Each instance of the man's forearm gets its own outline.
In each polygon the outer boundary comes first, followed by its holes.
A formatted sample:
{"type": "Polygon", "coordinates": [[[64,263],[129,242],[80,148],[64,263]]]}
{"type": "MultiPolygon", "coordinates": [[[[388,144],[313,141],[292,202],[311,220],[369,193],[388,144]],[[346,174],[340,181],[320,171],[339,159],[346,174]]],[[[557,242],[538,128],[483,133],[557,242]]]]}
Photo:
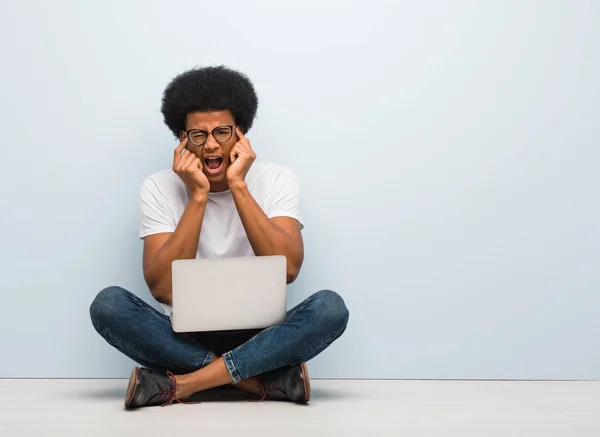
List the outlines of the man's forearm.
{"type": "Polygon", "coordinates": [[[271,221],[263,211],[248,190],[245,183],[237,183],[230,185],[230,187],[238,213],[253,251],[257,256],[278,255],[285,255],[289,260],[294,258],[293,250],[294,252],[293,240],[286,232],[271,221]]]}
{"type": "Polygon", "coordinates": [[[195,200],[191,199],[188,203],[174,232],[156,253],[144,270],[145,278],[152,293],[161,303],[171,304],[172,278],[172,261],[179,259],[194,259],[197,253],[203,218],[206,206],[206,200],[195,200]]]}

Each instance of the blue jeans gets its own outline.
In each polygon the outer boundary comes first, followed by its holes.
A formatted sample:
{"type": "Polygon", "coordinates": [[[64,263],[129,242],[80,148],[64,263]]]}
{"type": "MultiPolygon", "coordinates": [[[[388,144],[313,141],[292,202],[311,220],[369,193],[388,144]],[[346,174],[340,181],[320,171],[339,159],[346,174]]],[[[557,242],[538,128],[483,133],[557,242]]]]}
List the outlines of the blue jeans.
{"type": "Polygon", "coordinates": [[[120,287],[108,287],[97,295],[90,307],[91,320],[97,332],[112,346],[144,367],[160,372],[170,371],[176,374],[190,373],[209,364],[218,356],[222,356],[234,383],[275,369],[308,361],[323,351],[345,331],[349,317],[349,312],[342,298],[335,292],[327,290],[317,292],[289,311],[283,323],[261,330],[251,330],[193,333],[177,333],[173,331],[169,317],[161,313],[130,292],[120,287]]]}

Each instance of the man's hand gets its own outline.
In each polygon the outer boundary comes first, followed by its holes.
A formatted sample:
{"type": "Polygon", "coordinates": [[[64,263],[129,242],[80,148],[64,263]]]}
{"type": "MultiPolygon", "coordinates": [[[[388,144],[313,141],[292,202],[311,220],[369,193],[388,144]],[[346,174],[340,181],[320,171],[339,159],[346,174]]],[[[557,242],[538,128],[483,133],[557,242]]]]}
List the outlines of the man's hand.
{"type": "Polygon", "coordinates": [[[202,162],[195,154],[186,149],[188,142],[187,136],[178,146],[174,151],[173,170],[187,186],[190,190],[192,197],[198,199],[206,199],[207,195],[210,190],[210,184],[207,177],[203,172],[202,162]]]}
{"type": "Polygon", "coordinates": [[[243,182],[249,170],[256,158],[256,154],[251,147],[249,140],[244,136],[240,129],[236,126],[236,132],[238,137],[238,141],[231,150],[230,155],[230,164],[226,174],[227,179],[229,183],[243,182]]]}

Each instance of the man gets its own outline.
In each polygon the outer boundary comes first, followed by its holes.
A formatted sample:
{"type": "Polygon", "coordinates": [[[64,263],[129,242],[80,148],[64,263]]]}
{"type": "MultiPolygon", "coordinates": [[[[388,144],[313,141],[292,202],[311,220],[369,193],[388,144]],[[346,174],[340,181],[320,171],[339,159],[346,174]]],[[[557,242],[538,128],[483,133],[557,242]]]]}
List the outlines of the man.
{"type": "Polygon", "coordinates": [[[90,306],[90,315],[95,329],[107,342],[142,366],[133,368],[125,399],[125,408],[172,404],[203,390],[227,384],[266,399],[307,403],[310,398],[310,382],[305,363],[324,350],[345,331],[350,315],[342,298],[331,290],[320,290],[289,311],[284,323],[261,330],[213,332],[175,333],[171,326],[171,263],[177,259],[284,255],[287,260],[287,283],[293,282],[298,275],[304,258],[299,186],[293,171],[286,167],[259,161],[246,134],[253,124],[258,102],[253,85],[245,75],[224,67],[206,67],[188,71],[176,77],[165,89],[162,102],[162,111],[166,125],[181,142],[174,151],[172,167],[147,177],[141,186],[141,221],[140,236],[143,240],[143,274],[152,295],[163,307],[166,314],[162,314],[128,291],[118,287],[109,287],[100,292],[90,306]]]}

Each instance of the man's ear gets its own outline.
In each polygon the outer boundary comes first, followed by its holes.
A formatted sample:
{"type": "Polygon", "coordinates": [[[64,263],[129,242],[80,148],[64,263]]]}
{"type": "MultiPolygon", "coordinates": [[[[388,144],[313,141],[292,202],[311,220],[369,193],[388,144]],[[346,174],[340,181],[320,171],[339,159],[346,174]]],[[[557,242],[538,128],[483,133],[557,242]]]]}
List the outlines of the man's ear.
{"type": "Polygon", "coordinates": [[[179,135],[180,141],[183,141],[184,140],[186,136],[186,132],[182,130],[179,135]]]}

